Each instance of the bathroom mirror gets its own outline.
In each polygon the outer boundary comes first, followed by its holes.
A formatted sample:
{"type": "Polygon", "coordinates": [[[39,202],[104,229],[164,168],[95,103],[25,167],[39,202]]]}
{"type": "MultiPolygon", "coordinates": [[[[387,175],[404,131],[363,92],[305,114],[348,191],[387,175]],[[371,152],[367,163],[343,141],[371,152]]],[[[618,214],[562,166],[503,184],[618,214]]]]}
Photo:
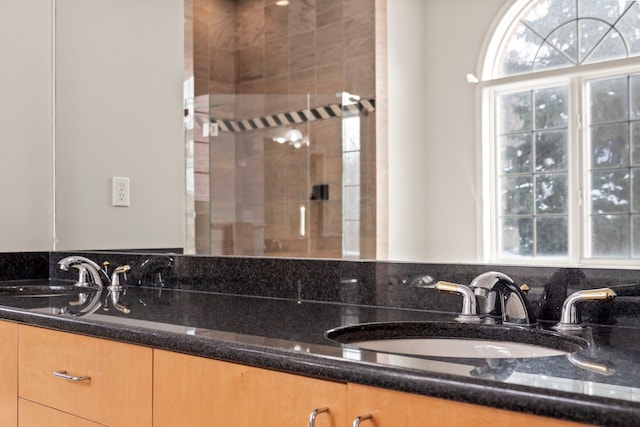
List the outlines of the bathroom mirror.
{"type": "MultiPolygon", "coordinates": [[[[197,183],[185,170],[202,166],[190,163],[204,146],[187,144],[194,136],[183,130],[183,116],[198,105],[183,105],[183,68],[194,68],[196,94],[209,93],[205,111],[221,105],[212,94],[223,95],[230,90],[224,80],[241,74],[247,81],[234,89],[243,96],[234,100],[255,106],[284,99],[264,97],[272,94],[293,94],[273,112],[292,112],[344,103],[330,83],[341,77],[336,67],[353,67],[342,91],[366,99],[379,97],[375,112],[363,120],[358,129],[371,132],[384,155],[360,167],[360,173],[373,170],[380,183],[371,189],[387,225],[376,227],[376,248],[357,257],[405,261],[478,262],[481,244],[480,202],[477,165],[476,88],[464,80],[467,73],[477,73],[484,40],[505,6],[504,0],[474,1],[374,0],[317,2],[315,8],[308,2],[292,0],[287,7],[252,2],[172,0],[159,4],[153,0],[56,0],[56,229],[58,250],[109,249],[125,250],[165,248],[169,250],[182,248],[196,209],[185,217],[185,206],[192,206],[197,183]],[[130,178],[130,206],[113,207],[113,177],[130,178]],[[190,62],[202,47],[203,32],[183,30],[185,25],[207,26],[209,61],[205,65],[190,62]],[[361,57],[387,58],[387,65],[374,71],[351,59],[361,57]],[[229,53],[220,43],[236,43],[235,69],[229,69],[229,53]],[[386,46],[366,31],[363,19],[368,19],[375,34],[389,34],[386,46]],[[232,27],[232,12],[244,16],[242,27],[232,27]],[[207,90],[201,92],[197,82],[204,73],[209,79],[207,90]],[[286,62],[291,69],[285,82],[277,70],[286,62]],[[268,53],[263,62],[250,60],[256,51],[268,53]],[[373,79],[373,91],[362,90],[360,84],[373,79]],[[304,90],[312,79],[315,94],[304,90]],[[214,23],[228,30],[214,32],[214,23]],[[277,44],[287,38],[287,48],[277,44]],[[195,192],[185,194],[187,186],[195,192]]],[[[307,216],[306,231],[319,225],[321,211],[335,209],[310,197],[340,171],[325,165],[325,181],[309,182],[293,211],[307,216]]],[[[239,166],[224,150],[217,163],[218,179],[207,183],[224,192],[233,180],[252,178],[252,174],[235,175],[230,165],[239,166]]],[[[209,209],[231,209],[237,223],[252,223],[256,210],[216,205],[209,199],[209,209]]],[[[262,151],[262,155],[295,161],[296,155],[262,151]]],[[[260,235],[260,246],[277,245],[281,243],[260,235]]],[[[200,133],[212,114],[193,126],[200,133]]],[[[301,224],[294,220],[286,225],[299,234],[301,224]]],[[[242,234],[242,226],[221,232],[242,234]]],[[[262,135],[258,141],[263,145],[274,137],[262,135]]],[[[243,150],[255,150],[255,141],[245,144],[243,150]]],[[[329,201],[336,190],[332,184],[328,185],[329,201]]],[[[253,202],[242,193],[242,201],[247,207],[253,202]]],[[[329,233],[340,226],[324,223],[329,233]]],[[[281,215],[274,205],[272,215],[281,215]]]]}

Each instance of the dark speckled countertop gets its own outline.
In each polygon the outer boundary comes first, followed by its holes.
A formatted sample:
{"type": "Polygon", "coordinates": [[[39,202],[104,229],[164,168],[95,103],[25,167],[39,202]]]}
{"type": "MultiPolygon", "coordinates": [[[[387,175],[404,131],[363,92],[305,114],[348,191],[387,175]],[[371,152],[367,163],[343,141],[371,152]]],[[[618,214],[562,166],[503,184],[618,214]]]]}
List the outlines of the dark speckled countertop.
{"type": "MultiPolygon", "coordinates": [[[[502,359],[464,359],[448,357],[417,357],[369,351],[339,344],[325,337],[325,332],[330,328],[368,322],[421,322],[425,329],[445,323],[465,329],[454,321],[460,300],[455,296],[432,295],[432,304],[422,304],[429,309],[418,309],[410,304],[391,304],[398,300],[412,300],[413,290],[407,295],[395,288],[402,280],[395,270],[397,266],[384,266],[384,275],[380,273],[380,263],[374,263],[374,291],[359,292],[352,284],[368,281],[363,265],[356,265],[357,272],[340,270],[336,295],[327,296],[327,290],[312,290],[308,278],[291,279],[285,271],[281,277],[283,293],[250,290],[230,291],[233,286],[218,277],[204,277],[203,271],[220,271],[216,265],[201,269],[199,281],[186,280],[173,269],[173,277],[167,277],[163,287],[153,282],[138,284],[139,280],[131,280],[120,301],[132,310],[126,315],[111,307],[103,311],[104,297],[97,312],[81,316],[69,315],[67,303],[78,295],[32,297],[0,296],[0,318],[40,326],[309,376],[343,382],[351,382],[533,414],[606,426],[640,426],[640,326],[633,277],[625,278],[620,299],[598,311],[589,305],[584,311],[588,326],[581,335],[592,344],[569,358],[564,355],[538,358],[502,359]],[[388,285],[381,286],[381,276],[388,285]]],[[[20,284],[69,285],[72,273],[57,273],[52,269],[42,277],[33,277],[29,280],[0,276],[0,287],[20,284]]],[[[540,301],[550,298],[548,290],[542,291],[555,272],[550,272],[538,283],[531,281],[533,298],[540,301]]],[[[402,278],[426,270],[445,279],[437,267],[409,265],[401,273],[402,278]]],[[[601,284],[600,271],[586,274],[587,287],[601,284]]],[[[487,270],[487,266],[470,266],[464,274],[471,275],[487,270]]],[[[538,328],[546,329],[555,323],[543,317],[538,328]]],[[[49,261],[53,266],[64,254],[52,253],[49,261]]],[[[128,255],[116,262],[140,262],[128,255]]],[[[239,260],[238,269],[245,270],[247,260],[239,260]]],[[[464,273],[459,268],[450,274],[455,277],[464,273]]],[[[257,283],[258,287],[267,288],[266,283],[257,283]]]]}

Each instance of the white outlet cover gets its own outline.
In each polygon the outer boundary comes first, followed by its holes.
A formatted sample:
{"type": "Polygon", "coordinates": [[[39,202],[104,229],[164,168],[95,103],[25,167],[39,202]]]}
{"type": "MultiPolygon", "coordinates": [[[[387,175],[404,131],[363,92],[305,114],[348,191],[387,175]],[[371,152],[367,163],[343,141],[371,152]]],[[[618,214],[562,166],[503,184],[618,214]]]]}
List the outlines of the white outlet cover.
{"type": "Polygon", "coordinates": [[[117,207],[126,207],[130,206],[130,182],[129,177],[118,177],[114,176],[112,179],[112,206],[117,207]]]}

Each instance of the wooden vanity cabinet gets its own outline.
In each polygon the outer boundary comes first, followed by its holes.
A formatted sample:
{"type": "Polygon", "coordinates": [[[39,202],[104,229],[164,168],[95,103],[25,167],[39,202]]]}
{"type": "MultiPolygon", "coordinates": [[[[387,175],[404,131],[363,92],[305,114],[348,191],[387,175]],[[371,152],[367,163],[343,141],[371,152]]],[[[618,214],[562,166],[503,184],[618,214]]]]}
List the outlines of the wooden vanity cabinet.
{"type": "Polygon", "coordinates": [[[10,322],[0,321],[0,421],[0,426],[17,426],[17,375],[18,363],[17,359],[18,337],[18,325],[10,322]]]}
{"type": "MultiPolygon", "coordinates": [[[[56,414],[59,418],[69,414],[103,425],[114,427],[152,427],[152,368],[153,350],[145,347],[23,325],[18,326],[18,395],[21,400],[19,423],[20,427],[41,426],[37,413],[33,412],[33,418],[26,417],[35,406],[22,401],[29,401],[49,408],[35,407],[38,413],[45,413],[50,408],[67,414],[56,414]],[[70,378],[55,376],[53,372],[66,373],[70,378]]],[[[51,426],[66,426],[67,422],[61,422],[51,426]]],[[[80,422],[79,426],[92,425],[80,422]]],[[[49,411],[52,417],[57,413],[49,411]]]]}
{"type": "Polygon", "coordinates": [[[345,384],[305,377],[198,357],[155,350],[154,357],[154,427],[196,426],[229,426],[237,427],[262,426],[267,427],[308,426],[311,412],[315,409],[326,407],[329,411],[317,414],[315,427],[342,427],[347,425],[346,412],[346,388],[345,384]]]}
{"type": "Polygon", "coordinates": [[[349,383],[345,384],[210,359],[0,321],[0,338],[3,344],[0,351],[0,425],[27,427],[95,427],[99,426],[126,427],[224,426],[235,427],[263,426],[267,427],[308,426],[311,412],[326,407],[328,412],[318,412],[315,427],[352,427],[355,417],[363,417],[359,427],[441,427],[513,425],[532,427],[585,427],[582,424],[349,383]],[[71,376],[90,376],[91,380],[71,381],[54,376],[53,372],[64,370],[71,376]]]}
{"type": "Polygon", "coordinates": [[[529,427],[586,427],[586,425],[572,422],[463,403],[365,386],[349,383],[348,388],[348,417],[350,425],[356,417],[371,415],[371,419],[362,419],[359,427],[455,427],[470,426],[479,427],[512,426],[519,425],[529,427]]]}
{"type": "Polygon", "coordinates": [[[98,424],[88,420],[69,414],[23,399],[19,399],[19,426],[56,427],[105,427],[101,424],[98,424]]]}

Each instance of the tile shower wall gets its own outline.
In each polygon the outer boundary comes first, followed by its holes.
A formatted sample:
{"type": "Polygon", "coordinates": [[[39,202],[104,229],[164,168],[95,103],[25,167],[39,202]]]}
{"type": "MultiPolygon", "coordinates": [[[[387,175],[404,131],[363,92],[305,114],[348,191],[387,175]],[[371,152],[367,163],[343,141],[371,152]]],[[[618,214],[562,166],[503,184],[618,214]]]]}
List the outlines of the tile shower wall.
{"type": "MultiPolygon", "coordinates": [[[[366,98],[375,98],[376,62],[375,0],[291,0],[288,6],[277,6],[274,0],[193,0],[193,63],[194,85],[197,119],[205,122],[208,117],[241,119],[288,111],[341,102],[336,94],[345,91],[366,98]]],[[[342,124],[340,118],[297,126],[312,141],[309,147],[296,150],[292,147],[275,144],[261,132],[224,133],[210,140],[196,135],[196,164],[204,165],[197,157],[208,156],[209,169],[196,172],[196,188],[203,190],[196,194],[197,253],[253,255],[342,257],[341,227],[342,205],[342,124]],[[329,184],[330,200],[309,202],[313,184],[329,184]],[[308,235],[304,240],[299,238],[299,207],[302,203],[306,205],[308,235]]],[[[375,163],[375,118],[372,114],[363,124],[362,135],[366,144],[361,153],[363,189],[360,196],[361,226],[361,258],[375,258],[375,163]]]]}

